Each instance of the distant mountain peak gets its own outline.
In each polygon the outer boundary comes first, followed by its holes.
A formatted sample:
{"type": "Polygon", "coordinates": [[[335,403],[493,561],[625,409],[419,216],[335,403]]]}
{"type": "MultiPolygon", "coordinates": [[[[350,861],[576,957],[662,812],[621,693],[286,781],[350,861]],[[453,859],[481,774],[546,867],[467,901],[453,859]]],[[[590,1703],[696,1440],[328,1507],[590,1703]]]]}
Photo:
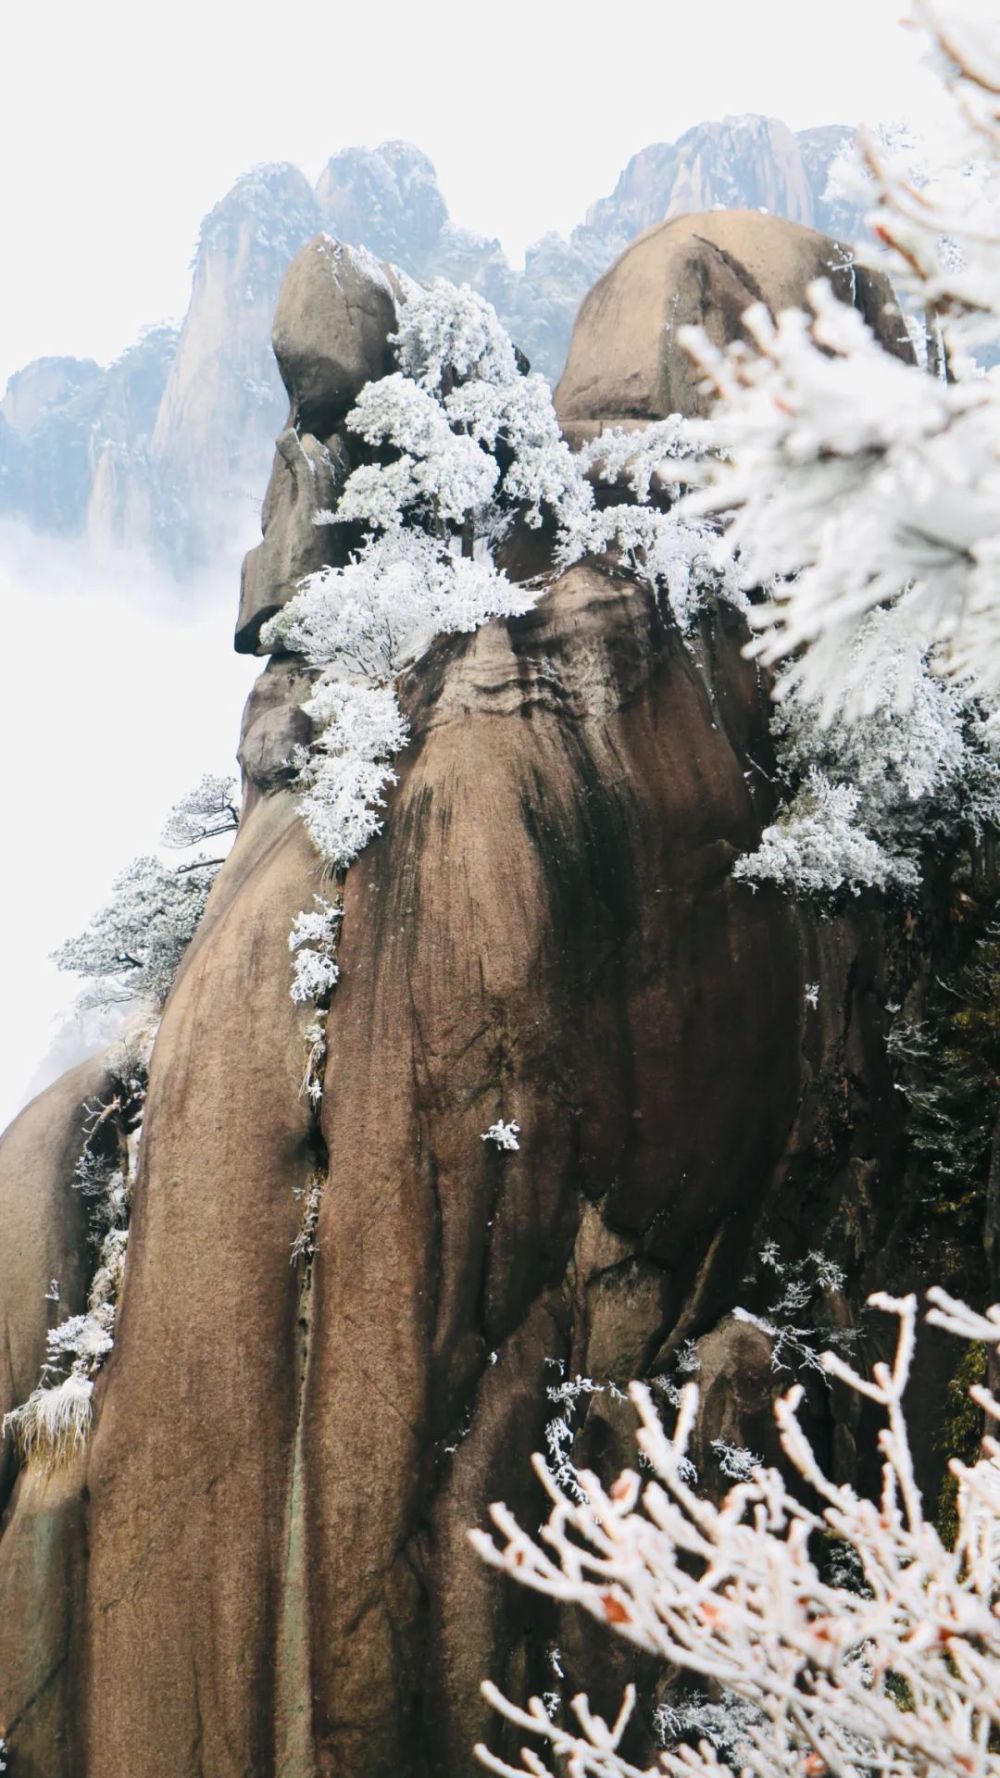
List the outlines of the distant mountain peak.
{"type": "Polygon", "coordinates": [[[471,285],[489,299],[534,366],[555,381],[563,366],[574,317],[584,295],[633,238],[653,224],[686,212],[730,208],[762,209],[850,241],[861,227],[858,214],[824,199],[828,170],[849,129],[833,124],[793,133],[781,120],[746,112],[695,125],[673,142],[652,143],[630,158],[611,193],[597,201],[567,239],[550,232],[529,247],[523,273],[511,268],[498,240],[452,224],[431,158],[404,138],[344,148],[330,157],[314,189],[299,168],[288,162],[262,162],[241,175],[205,218],[199,233],[191,301],[182,329],[155,329],[106,370],[84,360],[44,359],[14,376],[0,410],[0,512],[20,516],[42,530],[94,535],[152,548],[183,570],[220,551],[231,526],[244,527],[266,477],[274,437],[283,423],[284,397],[270,348],[270,319],[285,267],[308,239],[323,230],[424,280],[437,275],[471,285]]]}

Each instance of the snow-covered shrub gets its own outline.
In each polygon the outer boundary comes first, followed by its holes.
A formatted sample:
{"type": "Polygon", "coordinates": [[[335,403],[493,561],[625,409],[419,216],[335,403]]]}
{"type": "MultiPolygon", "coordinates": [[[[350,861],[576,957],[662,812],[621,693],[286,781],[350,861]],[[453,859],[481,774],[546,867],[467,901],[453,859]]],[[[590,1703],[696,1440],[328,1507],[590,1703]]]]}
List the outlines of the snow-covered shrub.
{"type": "Polygon", "coordinates": [[[187,850],[211,840],[235,833],[239,823],[238,785],[234,777],[206,773],[193,788],[184,794],[172,808],[163,827],[161,837],[164,844],[179,850],[187,850]]]}
{"type": "MultiPolygon", "coordinates": [[[[497,1537],[471,1532],[478,1553],[518,1583],[566,1604],[575,1603],[632,1645],[696,1682],[719,1687],[729,1726],[706,1722],[703,1703],[662,1712],[658,1724],[668,1737],[702,1733],[699,1747],[675,1741],[651,1770],[683,1777],[739,1769],[762,1777],[865,1778],[874,1770],[894,1778],[995,1777],[1000,1771],[1000,1621],[996,1609],[1000,1551],[1000,1442],[986,1437],[976,1463],[950,1462],[956,1485],[956,1544],[948,1548],[926,1516],[915,1479],[903,1405],[916,1339],[917,1300],[878,1295],[870,1303],[896,1320],[896,1357],[862,1377],[833,1352],[825,1355],[825,1370],[886,1415],[879,1441],[882,1489],[873,1501],[826,1477],[797,1417],[803,1392],[798,1384],[774,1408],[784,1451],[801,1493],[777,1470],[761,1468],[734,1485],[718,1507],[692,1488],[686,1451],[697,1413],[697,1387],[684,1389],[674,1432],[666,1434],[645,1385],[630,1389],[640,1422],[639,1446],[656,1479],[626,1471],[608,1487],[588,1471],[577,1494],[561,1485],[541,1456],[534,1463],[552,1507],[537,1541],[502,1504],[491,1508],[497,1537]],[[855,1558],[839,1581],[820,1553],[832,1540],[855,1558]]],[[[540,1698],[520,1708],[487,1682],[483,1694],[508,1721],[548,1746],[571,1773],[599,1778],[641,1778],[619,1749],[637,1697],[630,1685],[616,1723],[606,1724],[577,1696],[567,1719],[555,1722],[540,1698]]],[[[1000,1305],[982,1317],[935,1289],[928,1321],[966,1339],[1000,1347],[1000,1305]]],[[[549,1770],[532,1745],[515,1767],[480,1745],[477,1757],[495,1773],[539,1778],[549,1770]]],[[[969,1393],[985,1416],[1000,1420],[1000,1401],[978,1384],[969,1393]]]]}
{"type": "Polygon", "coordinates": [[[752,886],[768,880],[795,895],[832,895],[844,889],[857,894],[863,887],[915,889],[920,877],[915,865],[905,857],[897,859],[863,831],[857,820],[861,794],[853,785],[832,783],[814,767],[798,792],[774,823],[765,828],[757,851],[737,859],[732,875],[752,886]]]}
{"type": "Polygon", "coordinates": [[[5,1416],[2,1430],[13,1434],[22,1457],[27,1462],[37,1455],[47,1464],[58,1464],[86,1442],[91,1427],[93,1383],[84,1366],[86,1361],[80,1360],[60,1383],[37,1387],[23,1404],[5,1416]]]}
{"type": "Polygon", "coordinates": [[[758,1314],[739,1305],[732,1310],[735,1319],[753,1324],[771,1340],[771,1370],[798,1374],[810,1370],[825,1375],[822,1354],[825,1346],[847,1354],[856,1341],[855,1329],[833,1325],[826,1305],[829,1294],[841,1292],[846,1278],[841,1268],[825,1254],[811,1249],[800,1261],[784,1260],[775,1241],[768,1241],[761,1249],[743,1284],[761,1286],[766,1280],[776,1292],[758,1314]]]}
{"type": "Polygon", "coordinates": [[[111,900],[93,916],[84,932],[60,946],[53,956],[59,967],[87,978],[90,984],[80,997],[83,1008],[146,1000],[156,1003],[164,1001],[182,956],[200,920],[215,873],[209,866],[181,873],[149,855],[135,859],[113,882],[111,900]]]}
{"type": "Polygon", "coordinates": [[[328,995],[336,984],[339,974],[335,958],[337,938],[343,907],[331,903],[323,897],[314,896],[314,909],[301,912],[295,919],[289,938],[289,948],[294,954],[292,1000],[301,1003],[316,1002],[328,995]]]}
{"type": "Polygon", "coordinates": [[[301,763],[299,783],[303,791],[301,816],[320,856],[331,871],[344,871],[382,827],[378,810],[384,807],[384,792],[397,778],[389,762],[406,741],[409,733],[393,692],[385,687],[360,686],[334,680],[323,682],[305,706],[320,727],[311,751],[301,763]]]}
{"type": "Polygon", "coordinates": [[[291,1246],[291,1263],[310,1262],[315,1251],[316,1232],[325,1180],[320,1176],[315,1174],[299,1194],[302,1199],[302,1216],[299,1230],[291,1246]]]}
{"type": "Polygon", "coordinates": [[[859,667],[859,692],[850,713],[838,708],[826,721],[816,703],[795,687],[777,708],[772,723],[780,771],[793,788],[776,822],[765,831],[759,851],[738,861],[733,874],[751,883],[769,879],[798,894],[894,887],[908,892],[920,884],[922,851],[980,833],[1000,822],[1000,768],[994,736],[995,723],[987,718],[965,683],[936,674],[917,631],[906,599],[892,608],[875,611],[862,621],[853,644],[859,667]]]}
{"type": "Polygon", "coordinates": [[[288,943],[294,956],[291,998],[297,1004],[311,1005],[316,1010],[306,1032],[307,1056],[302,1091],[316,1109],[322,1097],[323,1068],[326,1056],[325,1014],[339,976],[336,952],[343,909],[340,902],[332,903],[324,897],[314,895],[314,909],[301,912],[294,920],[288,943]]]}
{"type": "Polygon", "coordinates": [[[686,339],[721,398],[698,434],[717,454],[707,469],[709,487],[690,499],[693,513],[728,512],[727,547],[737,554],[744,586],[769,588],[770,601],[754,613],[757,652],[829,711],[845,698],[864,694],[864,670],[853,643],[868,611],[905,597],[924,648],[938,644],[940,663],[994,691],[1000,683],[1000,517],[1000,373],[982,371],[975,358],[1000,341],[1000,123],[994,98],[1000,82],[1000,27],[987,8],[914,2],[951,105],[948,126],[930,146],[923,186],[913,184],[912,153],[905,144],[863,135],[859,141],[875,200],[869,222],[912,306],[928,313],[947,381],[883,352],[856,311],[836,301],[823,282],[809,288],[809,312],[787,311],[773,320],[760,305],[745,318],[757,350],[738,345],[722,354],[696,331],[686,339]]]}
{"type": "Polygon", "coordinates": [[[613,1381],[600,1382],[580,1374],[567,1376],[565,1359],[550,1357],[545,1360],[546,1365],[556,1370],[559,1380],[546,1386],[546,1397],[556,1410],[546,1423],[544,1435],[551,1471],[571,1494],[579,1490],[578,1474],[572,1455],[578,1428],[574,1423],[578,1412],[591,1397],[607,1393],[619,1400],[625,1397],[613,1381]]]}
{"type": "Polygon", "coordinates": [[[600,556],[609,553],[657,590],[684,635],[711,602],[723,601],[746,613],[750,605],[733,562],[719,551],[715,524],[682,516],[675,497],[684,484],[686,462],[694,473],[697,455],[690,422],[677,414],[641,429],[609,428],[581,448],[576,459],[579,468],[592,479],[630,490],[635,504],[624,498],[599,506],[580,503],[560,518],[559,560],[569,563],[583,554],[600,556]],[[664,511],[662,499],[670,489],[674,502],[664,511]]]}
{"type": "Polygon", "coordinates": [[[516,1151],[519,1147],[520,1124],[515,1121],[496,1120],[481,1137],[482,1142],[490,1142],[500,1149],[506,1151],[516,1151]]]}
{"type": "Polygon", "coordinates": [[[683,635],[689,632],[697,617],[713,602],[723,601],[746,613],[750,605],[731,564],[719,556],[716,532],[707,524],[680,517],[677,510],[665,512],[622,502],[576,515],[567,524],[559,552],[560,560],[567,564],[583,555],[610,555],[656,589],[683,635]]]}
{"type": "Polygon", "coordinates": [[[751,1750],[747,1738],[747,1728],[759,1726],[762,1714],[756,1706],[737,1696],[724,1694],[719,1701],[712,1701],[704,1691],[696,1690],[675,1704],[660,1704],[654,1712],[653,1723],[661,1745],[670,1746],[680,1742],[696,1745],[703,1741],[710,1745],[733,1770],[740,1770],[751,1750]]]}
{"type": "Polygon", "coordinates": [[[194,853],[180,865],[168,865],[152,855],[136,857],[114,881],[110,901],[94,915],[85,931],[61,945],[53,955],[59,967],[88,980],[78,1002],[81,1011],[147,1001],[155,1005],[165,1000],[182,957],[200,921],[214,879],[223,859],[192,850],[207,840],[234,833],[237,822],[233,780],[207,775],[172,808],[163,831],[164,844],[194,853]]]}
{"type": "MultiPolygon", "coordinates": [[[[127,1253],[132,1192],[135,1180],[148,1068],[156,1026],[136,1030],[114,1047],[107,1061],[112,1084],[106,1098],[87,1108],[84,1144],[71,1183],[84,1199],[94,1262],[85,1311],[69,1317],[48,1331],[39,1382],[26,1401],[6,1414],[0,1430],[13,1436],[23,1459],[52,1466],[66,1459],[86,1440],[91,1424],[94,1379],[113,1348],[116,1310],[123,1282],[127,1253]]],[[[46,1300],[60,1302],[59,1280],[51,1280],[46,1300]]]]}
{"type": "Polygon", "coordinates": [[[744,1481],[749,1479],[762,1462],[762,1458],[747,1447],[737,1446],[720,1438],[712,1440],[710,1446],[723,1476],[732,1481],[744,1481]]]}
{"type": "Polygon", "coordinates": [[[518,589],[487,560],[461,557],[441,541],[419,530],[395,526],[376,535],[354,560],[341,568],[324,568],[305,578],[291,601],[262,630],[263,645],[283,647],[301,653],[310,665],[344,679],[384,686],[424,653],[437,635],[472,631],[495,616],[520,614],[532,607],[534,597],[518,589]]]}

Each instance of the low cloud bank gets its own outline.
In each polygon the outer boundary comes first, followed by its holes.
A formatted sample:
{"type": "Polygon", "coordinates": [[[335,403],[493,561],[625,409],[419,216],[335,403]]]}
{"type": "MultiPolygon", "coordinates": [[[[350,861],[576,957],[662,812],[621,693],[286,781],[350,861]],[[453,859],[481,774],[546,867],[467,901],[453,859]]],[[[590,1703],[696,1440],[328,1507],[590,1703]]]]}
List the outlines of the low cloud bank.
{"type": "Polygon", "coordinates": [[[237,556],[181,588],[147,562],[127,556],[87,557],[79,544],[52,543],[19,526],[0,526],[0,591],[8,643],[0,722],[3,869],[0,895],[0,1130],[35,1091],[99,1044],[101,1033],[64,1023],[80,984],[50,963],[50,952],[82,927],[107,897],[114,877],[139,852],[155,851],[167,808],[204,773],[233,771],[241,708],[260,663],[233,655],[231,638],[240,575],[237,556]]]}

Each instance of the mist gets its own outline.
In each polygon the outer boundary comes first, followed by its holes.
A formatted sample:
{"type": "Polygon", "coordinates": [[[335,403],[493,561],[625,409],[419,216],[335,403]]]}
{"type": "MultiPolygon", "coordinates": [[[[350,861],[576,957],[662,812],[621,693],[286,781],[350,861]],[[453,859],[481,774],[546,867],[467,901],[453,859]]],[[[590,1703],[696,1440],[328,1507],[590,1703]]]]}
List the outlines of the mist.
{"type": "Polygon", "coordinates": [[[104,553],[97,564],[80,544],[42,540],[23,527],[0,525],[0,593],[8,625],[8,667],[0,717],[6,867],[0,892],[0,1129],[41,1086],[98,1045],[102,1031],[93,1024],[65,1024],[82,983],[56,969],[49,954],[103,903],[118,872],[138,853],[155,851],[169,805],[206,771],[233,772],[242,704],[260,665],[232,652],[232,628],[238,590],[239,556],[181,588],[143,559],[104,553]]]}

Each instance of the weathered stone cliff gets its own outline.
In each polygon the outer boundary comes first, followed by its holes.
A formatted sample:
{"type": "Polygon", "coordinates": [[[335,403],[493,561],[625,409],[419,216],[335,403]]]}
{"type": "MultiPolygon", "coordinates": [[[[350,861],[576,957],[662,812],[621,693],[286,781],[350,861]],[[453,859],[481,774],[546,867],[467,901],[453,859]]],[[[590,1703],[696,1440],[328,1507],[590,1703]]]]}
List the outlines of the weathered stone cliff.
{"type": "MultiPolygon", "coordinates": [[[[595,1381],[575,1420],[576,1456],[603,1466],[628,1455],[631,1418],[619,1392],[631,1377],[667,1375],[682,1343],[699,1341],[707,1387],[702,1435],[767,1440],[772,1379],[759,1333],[731,1317],[765,1235],[795,1261],[817,1246],[841,1259],[848,1284],[823,1312],[850,1319],[898,1240],[905,1166],[903,1111],[886,1059],[887,1002],[921,971],[923,931],[895,931],[875,902],[834,918],[734,882],[730,870],[772,814],[766,686],[741,654],[741,619],[718,613],[685,641],[645,586],[608,563],[588,562],[550,577],[534,612],[438,644],[399,688],[413,730],[381,835],[349,871],[320,1119],[302,1093],[306,1016],[289,998],[288,928],[321,880],[287,783],[305,676],[285,658],[267,664],[249,702],[240,749],[247,791],[243,824],[167,1003],[152,1063],[116,1348],[98,1380],[91,1443],[64,1469],[8,1471],[0,1545],[0,1719],[14,1778],[360,1778],[468,1772],[473,1740],[495,1735],[477,1688],[488,1673],[517,1693],[546,1686],[556,1640],[571,1683],[614,1681],[612,1653],[481,1567],[465,1537],[498,1497],[530,1519],[537,1506],[527,1459],[543,1444],[555,1371],[595,1381]],[[304,1195],[322,1184],[314,1258],[290,1264],[304,1195]],[[520,1149],[505,1154],[480,1138],[497,1117],[520,1122],[520,1149]]],[[[575,426],[621,413],[607,366],[643,365],[645,419],[676,398],[676,349],[658,319],[672,292],[633,308],[633,284],[701,264],[709,325],[721,272],[772,301],[816,271],[816,236],[770,219],[715,217],[663,228],[630,250],[586,309],[560,404],[575,426]]],[[[0,1146],[0,1213],[27,1232],[0,1250],[0,1313],[8,1330],[3,1387],[12,1401],[31,1385],[49,1276],[83,1266],[68,1179],[82,1101],[97,1085],[88,1073],[60,1082],[23,1114],[0,1146]]],[[[388,318],[367,338],[385,291],[346,301],[357,263],[320,287],[297,265],[286,288],[278,340],[298,447],[327,453],[360,372],[382,368],[388,318]]],[[[282,445],[248,629],[289,595],[287,528],[302,522],[282,445]]],[[[816,1402],[817,1426],[845,1474],[853,1464],[854,1429],[834,1397],[816,1402]]],[[[878,321],[886,290],[867,293],[878,321]]]]}

